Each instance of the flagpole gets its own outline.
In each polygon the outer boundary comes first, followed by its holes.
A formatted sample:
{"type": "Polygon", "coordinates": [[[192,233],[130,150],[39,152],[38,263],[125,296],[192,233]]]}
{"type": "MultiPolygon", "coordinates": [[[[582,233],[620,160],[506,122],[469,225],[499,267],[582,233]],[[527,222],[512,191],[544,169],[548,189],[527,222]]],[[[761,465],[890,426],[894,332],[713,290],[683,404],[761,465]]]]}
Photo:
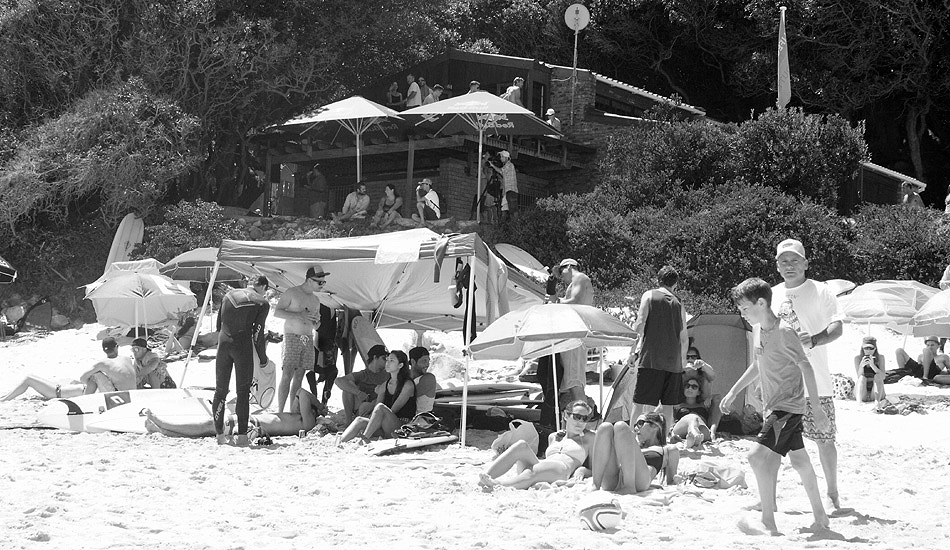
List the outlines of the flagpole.
{"type": "Polygon", "coordinates": [[[777,108],[784,109],[788,104],[791,97],[789,60],[788,53],[788,46],[786,34],[786,30],[785,13],[787,8],[781,5],[780,12],[778,47],[777,52],[778,56],[777,79],[777,108]]]}

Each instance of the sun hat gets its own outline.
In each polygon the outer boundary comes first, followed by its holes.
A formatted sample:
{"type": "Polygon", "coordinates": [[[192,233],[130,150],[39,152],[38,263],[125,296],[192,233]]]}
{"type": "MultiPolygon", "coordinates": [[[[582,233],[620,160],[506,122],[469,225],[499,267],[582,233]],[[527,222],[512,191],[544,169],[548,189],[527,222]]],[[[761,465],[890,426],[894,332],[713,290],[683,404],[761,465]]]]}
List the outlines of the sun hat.
{"type": "Polygon", "coordinates": [[[148,345],[146,339],[142,338],[136,338],[132,341],[131,346],[134,347],[138,347],[148,349],[148,345]]]}
{"type": "Polygon", "coordinates": [[[803,259],[807,259],[803,245],[800,241],[793,239],[786,239],[777,245],[776,255],[775,257],[777,260],[782,253],[789,252],[796,254],[803,259]]]}
{"type": "Polygon", "coordinates": [[[323,277],[331,273],[324,271],[320,264],[316,264],[307,269],[306,278],[309,279],[316,277],[323,277]]]}
{"type": "Polygon", "coordinates": [[[549,108],[548,110],[547,108],[546,115],[548,115],[549,116],[555,114],[555,110],[553,108],[549,108]]]}

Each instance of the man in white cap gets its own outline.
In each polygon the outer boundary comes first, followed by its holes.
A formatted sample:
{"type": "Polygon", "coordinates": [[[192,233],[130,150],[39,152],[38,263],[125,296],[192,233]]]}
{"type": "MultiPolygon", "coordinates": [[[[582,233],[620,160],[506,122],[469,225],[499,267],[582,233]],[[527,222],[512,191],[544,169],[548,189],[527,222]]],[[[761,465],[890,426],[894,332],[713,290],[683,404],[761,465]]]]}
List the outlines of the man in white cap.
{"type": "Polygon", "coordinates": [[[497,172],[502,178],[503,192],[501,204],[502,219],[507,220],[511,217],[517,217],[518,205],[518,192],[517,173],[515,168],[510,159],[510,153],[506,150],[500,150],[497,155],[501,165],[490,164],[491,168],[497,172]]]}
{"type": "MultiPolygon", "coordinates": [[[[579,271],[577,259],[565,258],[555,269],[555,273],[567,287],[564,296],[557,300],[558,303],[587,305],[593,305],[593,288],[590,278],[585,274],[579,271]]],[[[585,390],[586,378],[587,348],[583,346],[574,349],[560,354],[563,363],[564,373],[559,383],[558,391],[568,391],[572,394],[568,402],[586,398],[585,390]]]]}
{"type": "Polygon", "coordinates": [[[316,264],[307,269],[305,281],[300,285],[290,288],[281,296],[275,309],[274,316],[285,320],[282,356],[282,372],[278,386],[278,413],[283,413],[289,395],[296,395],[305,373],[313,368],[315,356],[314,345],[314,331],[320,326],[320,302],[315,293],[324,289],[328,272],[324,270],[320,264],[316,264]]]}
{"type": "Polygon", "coordinates": [[[803,435],[817,443],[821,465],[825,475],[829,504],[833,510],[840,510],[840,505],[837,480],[837,451],[835,442],[836,430],[833,386],[828,363],[828,344],[841,336],[843,316],[834,293],[825,283],[806,278],[808,263],[802,242],[794,239],[787,239],[778,244],[775,257],[778,271],[784,282],[773,287],[771,306],[775,314],[798,332],[809,361],[815,371],[820,403],[829,420],[828,430],[820,430],[816,427],[810,401],[803,422],[803,435]]]}
{"type": "Polygon", "coordinates": [[[418,185],[416,189],[417,203],[416,202],[417,213],[412,215],[412,219],[421,225],[426,226],[426,222],[441,219],[442,217],[441,202],[438,193],[432,188],[433,184],[431,178],[424,178],[418,185]]]}
{"type": "Polygon", "coordinates": [[[561,130],[561,121],[555,115],[555,111],[552,107],[546,110],[546,117],[545,121],[551,126],[555,129],[559,131],[561,130]]]}

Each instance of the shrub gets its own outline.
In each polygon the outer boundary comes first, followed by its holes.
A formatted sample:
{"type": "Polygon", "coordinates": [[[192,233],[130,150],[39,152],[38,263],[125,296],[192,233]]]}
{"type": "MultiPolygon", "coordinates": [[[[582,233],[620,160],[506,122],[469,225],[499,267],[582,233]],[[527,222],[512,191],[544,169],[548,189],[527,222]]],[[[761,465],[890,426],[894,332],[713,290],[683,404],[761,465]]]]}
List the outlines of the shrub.
{"type": "Polygon", "coordinates": [[[927,208],[911,208],[900,205],[865,205],[854,217],[854,230],[856,235],[851,250],[855,264],[849,278],[855,282],[860,283],[883,279],[912,279],[936,287],[950,256],[950,224],[943,212],[927,208]]]}
{"type": "Polygon", "coordinates": [[[167,262],[178,254],[201,247],[218,247],[223,239],[247,239],[244,228],[234,220],[224,218],[224,209],[215,203],[197,200],[192,202],[182,201],[175,205],[166,208],[163,224],[146,227],[146,240],[140,257],[150,257],[163,262],[167,262]]]}

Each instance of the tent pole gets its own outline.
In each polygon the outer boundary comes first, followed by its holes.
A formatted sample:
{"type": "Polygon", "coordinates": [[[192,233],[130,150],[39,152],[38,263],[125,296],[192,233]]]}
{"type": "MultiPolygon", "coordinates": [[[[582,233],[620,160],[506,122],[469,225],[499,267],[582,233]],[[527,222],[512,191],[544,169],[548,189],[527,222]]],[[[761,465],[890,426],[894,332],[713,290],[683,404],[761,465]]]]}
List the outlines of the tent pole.
{"type": "Polygon", "coordinates": [[[356,134],[356,144],[357,184],[362,183],[361,158],[361,132],[356,134]]]}
{"type": "Polygon", "coordinates": [[[606,348],[601,347],[600,350],[598,365],[599,377],[599,402],[598,409],[603,419],[604,416],[603,408],[604,402],[604,374],[603,370],[604,364],[604,349],[606,348]]]}
{"type": "Polygon", "coordinates": [[[183,388],[185,378],[192,354],[193,346],[200,333],[201,325],[212,295],[213,286],[220,266],[220,262],[216,260],[212,272],[205,295],[203,300],[201,309],[196,323],[194,335],[189,343],[186,359],[182,375],[178,385],[183,388]]]}
{"type": "Polygon", "coordinates": [[[556,431],[560,431],[560,416],[558,379],[556,367],[556,355],[554,351],[554,345],[552,341],[550,354],[551,360],[552,378],[554,386],[554,392],[553,390],[554,397],[555,419],[555,427],[556,431]]]}
{"type": "Polygon", "coordinates": [[[471,357],[471,351],[470,347],[472,339],[472,324],[474,313],[475,257],[474,251],[469,260],[469,283],[467,295],[467,304],[463,330],[465,335],[466,365],[463,381],[462,408],[460,445],[464,447],[466,444],[467,410],[468,387],[471,357]]]}

